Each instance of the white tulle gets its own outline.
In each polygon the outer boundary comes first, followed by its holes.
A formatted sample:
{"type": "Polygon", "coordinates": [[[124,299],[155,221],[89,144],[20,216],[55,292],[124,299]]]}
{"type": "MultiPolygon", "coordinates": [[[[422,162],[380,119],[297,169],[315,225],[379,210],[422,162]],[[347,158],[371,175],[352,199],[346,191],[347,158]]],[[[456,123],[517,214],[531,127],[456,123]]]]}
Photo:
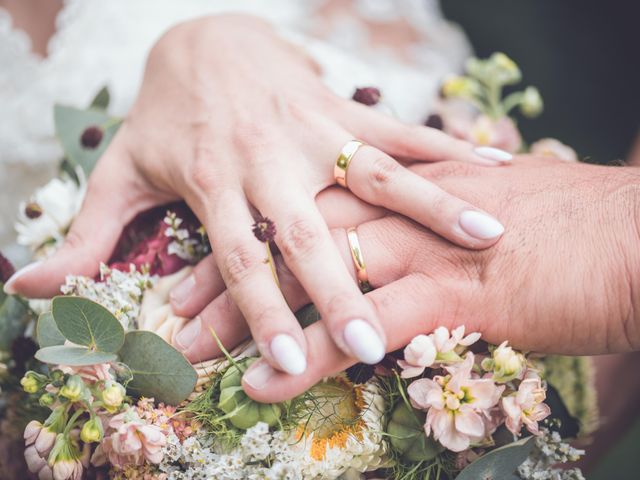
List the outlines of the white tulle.
{"type": "Polygon", "coordinates": [[[307,49],[323,68],[326,82],[338,94],[348,98],[357,86],[377,86],[382,90],[386,103],[401,119],[414,122],[423,120],[429,109],[442,76],[457,69],[469,51],[465,38],[458,29],[442,19],[437,0],[353,0],[350,14],[343,15],[318,37],[319,12],[330,0],[67,0],[57,19],[57,32],[49,42],[47,58],[41,59],[31,53],[30,40],[24,32],[14,29],[9,14],[0,8],[0,193],[0,248],[18,260],[19,254],[12,245],[15,238],[13,227],[19,202],[26,200],[31,192],[54,175],[61,151],[55,139],[52,111],[55,103],[84,107],[102,86],[108,85],[112,95],[110,112],[123,116],[131,106],[140,85],[147,53],[162,33],[177,23],[204,15],[228,12],[244,12],[263,17],[275,24],[283,35],[307,49]],[[378,25],[403,20],[419,33],[419,41],[412,44],[407,58],[400,60],[395,53],[382,47],[373,47],[364,24],[378,25]]]}

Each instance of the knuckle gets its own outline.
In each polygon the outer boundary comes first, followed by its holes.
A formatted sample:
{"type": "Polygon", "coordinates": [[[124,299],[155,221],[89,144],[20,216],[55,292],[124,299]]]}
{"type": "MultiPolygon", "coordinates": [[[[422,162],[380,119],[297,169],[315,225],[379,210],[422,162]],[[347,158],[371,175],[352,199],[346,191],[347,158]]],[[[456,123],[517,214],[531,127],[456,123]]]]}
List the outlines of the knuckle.
{"type": "Polygon", "coordinates": [[[385,155],[378,155],[373,159],[369,174],[369,181],[371,186],[376,190],[386,190],[396,177],[401,167],[395,160],[385,155]]]}
{"type": "Polygon", "coordinates": [[[289,224],[281,233],[279,245],[281,250],[284,255],[289,258],[298,258],[303,257],[313,251],[317,246],[320,240],[320,234],[319,230],[312,221],[305,219],[297,219],[289,224]]]}
{"type": "Polygon", "coordinates": [[[419,163],[412,167],[413,171],[423,177],[436,181],[458,177],[470,177],[479,176],[482,172],[482,167],[471,163],[451,161],[442,161],[444,162],[426,163],[419,163]]]}
{"type": "Polygon", "coordinates": [[[341,292],[333,295],[328,301],[326,305],[326,312],[328,319],[350,316],[348,312],[354,312],[362,302],[363,297],[359,295],[355,295],[350,293],[341,292]]]}
{"type": "Polygon", "coordinates": [[[256,268],[260,264],[261,260],[256,257],[250,249],[243,245],[238,245],[223,255],[222,270],[226,285],[231,288],[243,282],[256,268]]]}

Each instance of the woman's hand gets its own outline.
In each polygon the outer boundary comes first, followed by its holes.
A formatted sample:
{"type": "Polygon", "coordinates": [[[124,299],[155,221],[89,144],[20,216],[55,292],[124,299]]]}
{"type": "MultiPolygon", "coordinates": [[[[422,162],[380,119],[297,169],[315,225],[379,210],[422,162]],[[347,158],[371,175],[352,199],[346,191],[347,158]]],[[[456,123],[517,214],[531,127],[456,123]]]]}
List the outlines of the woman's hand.
{"type": "MultiPolygon", "coordinates": [[[[412,168],[448,190],[495,212],[508,221],[511,228],[494,248],[478,252],[458,248],[411,222],[396,216],[370,221],[357,228],[371,284],[377,289],[365,296],[381,320],[388,339],[388,352],[406,345],[415,335],[432,331],[435,327],[465,325],[468,331],[479,331],[487,341],[497,344],[507,339],[518,349],[567,354],[593,354],[629,351],[640,348],[640,312],[637,307],[639,260],[637,221],[640,204],[637,169],[590,166],[522,157],[507,169],[483,169],[459,163],[420,164],[412,168]]],[[[244,387],[251,396],[260,401],[277,401],[299,394],[321,379],[353,364],[355,360],[334,347],[327,324],[319,323],[306,328],[309,367],[303,376],[293,377],[273,371],[264,361],[256,362],[244,377],[244,387]]],[[[201,321],[222,334],[228,348],[247,336],[248,328],[227,294],[221,290],[217,299],[200,314],[201,321]]],[[[283,275],[283,291],[292,308],[302,307],[311,300],[292,275],[283,275]]],[[[344,228],[333,229],[333,237],[354,277],[355,273],[344,228]]],[[[355,214],[351,223],[345,218],[331,220],[346,226],[357,224],[362,218],[381,215],[340,199],[355,214]]],[[[213,341],[203,336],[193,345],[190,355],[214,356],[213,341]]],[[[184,313],[193,313],[210,300],[196,295],[179,309],[184,313]]],[[[201,277],[196,267],[194,291],[211,292],[197,280],[201,277]]],[[[322,193],[319,204],[331,204],[333,192],[322,193]]]]}
{"type": "Polygon", "coordinates": [[[273,220],[277,229],[275,240],[289,269],[313,299],[341,351],[373,364],[384,355],[386,339],[374,309],[354,284],[313,199],[317,193],[334,183],[333,166],[343,145],[354,137],[368,143],[354,157],[347,175],[352,192],[370,204],[383,206],[413,219],[466,248],[485,248],[496,242],[503,230],[498,221],[401,166],[388,155],[427,161],[452,159],[493,165],[500,163],[482,157],[467,144],[425,127],[408,127],[370,108],[334,96],[323,86],[318,68],[298,50],[278,37],[267,24],[247,16],[218,16],[186,23],[165,34],[150,54],[144,80],[137,102],[90,178],[87,197],[62,249],[52,259],[13,278],[11,289],[32,297],[54,295],[67,274],[95,275],[99,262],[107,260],[124,225],[139,212],[183,197],[207,229],[221,278],[248,324],[265,358],[275,367],[294,374],[305,371],[307,347],[304,336],[265,263],[265,248],[253,236],[250,228],[257,212],[273,220]]]}

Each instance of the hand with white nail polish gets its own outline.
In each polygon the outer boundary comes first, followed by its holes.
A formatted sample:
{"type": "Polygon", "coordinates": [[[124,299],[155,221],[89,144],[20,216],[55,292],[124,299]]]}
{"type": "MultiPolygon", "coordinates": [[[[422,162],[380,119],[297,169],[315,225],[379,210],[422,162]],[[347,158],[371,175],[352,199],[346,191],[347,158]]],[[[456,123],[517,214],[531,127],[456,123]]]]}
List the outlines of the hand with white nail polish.
{"type": "MultiPolygon", "coordinates": [[[[627,271],[640,271],[639,236],[632,222],[618,220],[636,215],[640,208],[635,169],[598,167],[519,156],[508,169],[486,169],[451,162],[412,166],[413,170],[463,198],[499,215],[509,223],[509,230],[492,249],[476,251],[459,248],[410,221],[375,210],[343,197],[340,190],[328,190],[317,198],[323,214],[342,206],[348,214],[332,217],[332,235],[346,266],[355,274],[344,227],[358,222],[358,235],[370,280],[375,290],[365,296],[380,319],[387,341],[384,345],[377,343],[368,324],[354,317],[343,328],[343,341],[362,358],[372,363],[381,358],[383,349],[392,351],[408,343],[415,335],[432,331],[438,324],[451,327],[463,324],[496,345],[506,339],[518,349],[553,353],[591,354],[640,348],[640,313],[632,309],[632,294],[638,287],[624,281],[627,271]],[[603,197],[594,186],[605,182],[611,193],[603,197]],[[623,329],[627,312],[632,312],[632,326],[623,329]],[[612,252],[610,245],[625,245],[621,252],[612,252]],[[594,261],[575,261],[591,257],[594,261]],[[593,293],[607,291],[606,296],[593,293]]],[[[247,371],[243,380],[245,389],[255,400],[273,402],[293,397],[323,378],[349,367],[356,360],[337,347],[328,323],[320,322],[304,329],[307,367],[304,373],[294,376],[276,370],[262,359],[247,371]]],[[[225,345],[232,346],[250,334],[245,321],[223,289],[182,304],[182,308],[198,310],[211,301],[201,314],[207,324],[223,334],[225,345]]],[[[310,297],[285,266],[280,256],[276,256],[283,294],[294,311],[311,302],[310,297]]],[[[458,227],[480,237],[502,232],[500,226],[487,218],[462,213],[458,227]]],[[[218,353],[204,341],[194,346],[205,356],[218,353]]],[[[196,286],[201,275],[197,266],[194,271],[196,286]]],[[[296,354],[288,361],[294,366],[296,354]]]]}

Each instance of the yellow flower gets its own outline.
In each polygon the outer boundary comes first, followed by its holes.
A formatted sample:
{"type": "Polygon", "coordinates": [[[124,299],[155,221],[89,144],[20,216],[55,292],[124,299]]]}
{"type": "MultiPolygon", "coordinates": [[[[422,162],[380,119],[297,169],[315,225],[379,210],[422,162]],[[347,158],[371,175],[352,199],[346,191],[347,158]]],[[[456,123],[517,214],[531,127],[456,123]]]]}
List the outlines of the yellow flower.
{"type": "Polygon", "coordinates": [[[80,437],[83,442],[87,443],[98,442],[102,440],[103,436],[103,428],[102,423],[99,419],[94,417],[86,422],[83,426],[80,433],[80,437]]]}
{"type": "Polygon", "coordinates": [[[443,94],[447,97],[472,98],[478,94],[480,90],[479,84],[474,79],[464,76],[451,76],[445,80],[442,89],[443,94]]]}
{"type": "Polygon", "coordinates": [[[517,64],[512,59],[502,52],[496,52],[488,59],[489,68],[496,81],[503,85],[508,84],[513,84],[517,83],[521,80],[522,76],[521,72],[517,64]]]}

